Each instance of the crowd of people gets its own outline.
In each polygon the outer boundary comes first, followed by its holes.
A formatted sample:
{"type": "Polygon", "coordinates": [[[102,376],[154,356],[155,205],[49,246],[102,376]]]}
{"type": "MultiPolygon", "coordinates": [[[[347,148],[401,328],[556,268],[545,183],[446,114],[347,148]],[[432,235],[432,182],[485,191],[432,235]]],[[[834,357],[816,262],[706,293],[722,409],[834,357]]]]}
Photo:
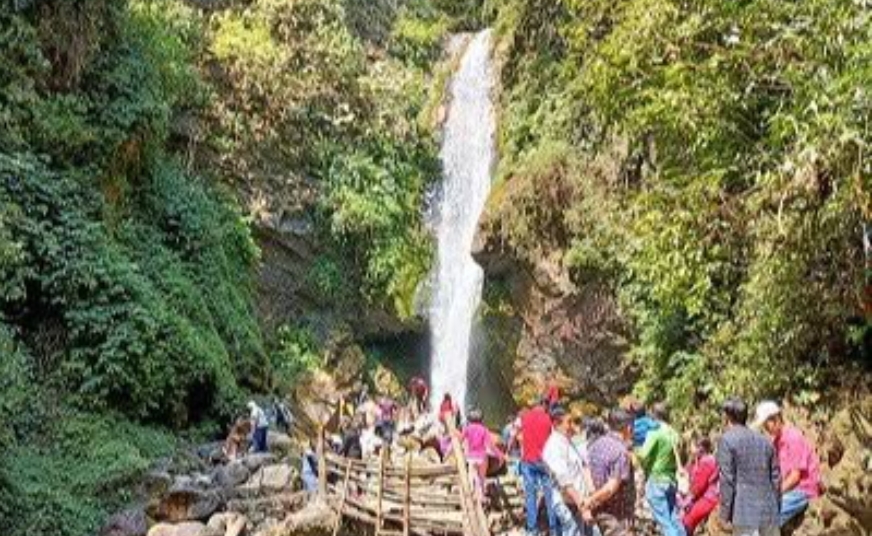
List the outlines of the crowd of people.
{"type": "Polygon", "coordinates": [[[661,534],[665,536],[692,536],[705,521],[718,524],[724,532],[744,536],[765,536],[779,534],[821,494],[820,463],[812,445],[798,428],[786,424],[780,407],[772,400],[759,403],[753,424],[748,425],[748,408],[742,400],[733,397],[722,405],[723,427],[716,450],[711,437],[696,436],[687,464],[683,463],[680,435],[670,423],[668,408],[660,402],[648,410],[638,402],[611,410],[605,419],[576,417],[547,396],[525,410],[511,427],[513,437],[520,438],[520,472],[526,497],[526,531],[530,535],[539,533],[540,498],[544,502],[548,533],[553,536],[600,535],[633,535],[638,510],[637,493],[641,494],[661,534]]]}
{"type": "MultiPolygon", "coordinates": [[[[442,462],[452,456],[455,444],[463,449],[476,499],[488,502],[488,478],[495,470],[516,472],[523,482],[525,525],[528,536],[546,532],[551,536],[617,536],[633,534],[641,497],[663,536],[693,536],[705,522],[718,524],[725,532],[740,536],[766,536],[778,534],[822,493],[819,459],[812,445],[800,430],[786,423],[781,408],[773,401],[760,402],[750,425],[747,405],[738,398],[728,399],[721,408],[723,426],[717,445],[707,434],[693,437],[685,464],[680,434],[671,423],[668,407],[660,402],[647,407],[635,401],[611,410],[601,418],[572,413],[560,403],[559,389],[550,382],[542,396],[509,420],[499,436],[490,431],[480,410],[470,409],[464,415],[447,393],[436,411],[430,411],[428,386],[420,377],[411,380],[407,403],[401,404],[388,397],[374,398],[362,392],[354,404],[342,402],[339,409],[340,427],[329,443],[337,454],[362,460],[403,443],[404,438],[415,438],[421,451],[429,448],[442,462]]],[[[251,436],[253,451],[266,450],[267,413],[253,402],[249,403],[250,418],[238,425],[251,436]]],[[[317,486],[317,461],[313,444],[303,457],[302,475],[307,489],[317,486]]]]}

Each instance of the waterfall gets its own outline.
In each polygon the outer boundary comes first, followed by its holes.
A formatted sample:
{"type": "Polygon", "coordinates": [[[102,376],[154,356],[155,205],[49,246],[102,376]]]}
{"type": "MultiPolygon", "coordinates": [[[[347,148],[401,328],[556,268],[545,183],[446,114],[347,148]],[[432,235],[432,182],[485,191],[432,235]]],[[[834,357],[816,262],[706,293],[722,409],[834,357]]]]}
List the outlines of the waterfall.
{"type": "Polygon", "coordinates": [[[493,75],[491,65],[491,33],[487,29],[473,37],[450,84],[450,106],[444,128],[440,157],[443,170],[442,193],[436,210],[437,258],[434,293],[429,313],[431,336],[431,403],[437,408],[445,392],[450,393],[458,407],[465,411],[468,366],[475,314],[481,298],[483,272],[470,255],[478,223],[488,195],[495,152],[494,140],[495,122],[492,106],[493,75]]]}

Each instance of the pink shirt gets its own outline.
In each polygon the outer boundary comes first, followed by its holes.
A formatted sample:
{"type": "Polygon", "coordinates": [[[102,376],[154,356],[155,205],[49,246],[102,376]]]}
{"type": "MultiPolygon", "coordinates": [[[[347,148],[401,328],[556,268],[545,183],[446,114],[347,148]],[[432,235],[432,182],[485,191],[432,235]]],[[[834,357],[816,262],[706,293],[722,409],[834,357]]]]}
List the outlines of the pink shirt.
{"type": "Polygon", "coordinates": [[[463,431],[463,439],[467,454],[467,458],[473,461],[482,461],[487,459],[488,455],[493,449],[492,438],[489,430],[482,423],[470,423],[463,431]]]}
{"type": "Polygon", "coordinates": [[[811,499],[820,496],[820,464],[819,459],[813,447],[797,428],[785,425],[778,437],[774,440],[774,444],[778,457],[782,478],[795,470],[800,471],[800,480],[796,489],[805,492],[811,499]]]}

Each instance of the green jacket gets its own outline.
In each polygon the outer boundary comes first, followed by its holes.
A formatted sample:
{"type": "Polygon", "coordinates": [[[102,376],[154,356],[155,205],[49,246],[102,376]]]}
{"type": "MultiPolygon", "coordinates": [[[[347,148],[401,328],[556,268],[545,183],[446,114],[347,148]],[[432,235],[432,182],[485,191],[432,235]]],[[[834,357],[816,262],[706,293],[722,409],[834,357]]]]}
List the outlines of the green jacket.
{"type": "Polygon", "coordinates": [[[666,483],[675,483],[678,466],[675,453],[679,442],[679,435],[672,427],[665,423],[661,422],[659,427],[649,432],[643,445],[637,453],[639,459],[648,479],[652,481],[666,483]]]}

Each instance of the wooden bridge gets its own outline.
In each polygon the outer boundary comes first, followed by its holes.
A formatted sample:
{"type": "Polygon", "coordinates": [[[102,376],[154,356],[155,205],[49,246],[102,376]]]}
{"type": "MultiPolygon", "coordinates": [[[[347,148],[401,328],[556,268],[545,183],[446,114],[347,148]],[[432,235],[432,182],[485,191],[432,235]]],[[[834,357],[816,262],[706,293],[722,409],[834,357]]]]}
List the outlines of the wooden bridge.
{"type": "Polygon", "coordinates": [[[333,535],[337,536],[343,524],[352,521],[372,526],[376,536],[430,536],[437,535],[490,536],[488,520],[480,501],[475,499],[465,457],[457,434],[452,429],[453,461],[436,465],[418,466],[413,463],[413,453],[407,453],[400,461],[390,458],[388,449],[382,449],[381,456],[365,461],[346,458],[325,451],[323,437],[319,442],[319,493],[338,515],[333,535]]]}

